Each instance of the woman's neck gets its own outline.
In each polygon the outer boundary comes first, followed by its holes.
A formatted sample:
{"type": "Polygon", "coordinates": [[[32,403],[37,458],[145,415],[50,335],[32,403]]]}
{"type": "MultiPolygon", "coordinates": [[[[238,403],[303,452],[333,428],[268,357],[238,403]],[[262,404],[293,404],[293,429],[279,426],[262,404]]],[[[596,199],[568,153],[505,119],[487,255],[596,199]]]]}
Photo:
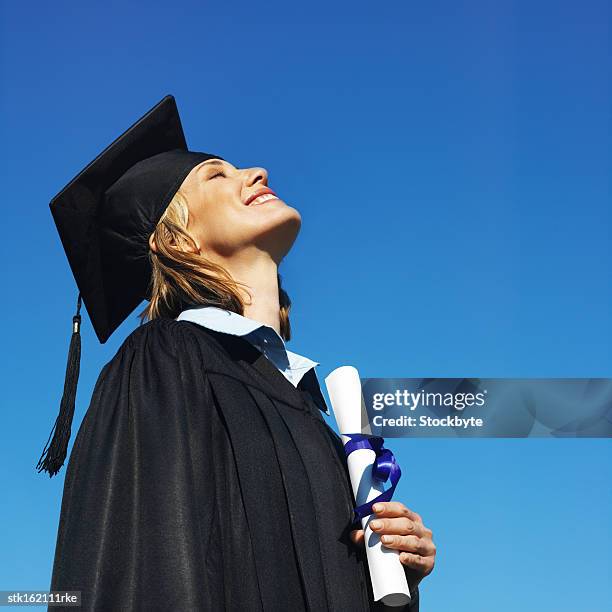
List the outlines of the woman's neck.
{"type": "Polygon", "coordinates": [[[245,304],[244,311],[244,316],[262,323],[271,327],[280,335],[280,309],[278,279],[278,267],[275,261],[268,257],[259,257],[255,261],[241,262],[232,261],[230,265],[225,265],[234,280],[244,283],[248,286],[248,296],[243,287],[239,287],[245,304]]]}

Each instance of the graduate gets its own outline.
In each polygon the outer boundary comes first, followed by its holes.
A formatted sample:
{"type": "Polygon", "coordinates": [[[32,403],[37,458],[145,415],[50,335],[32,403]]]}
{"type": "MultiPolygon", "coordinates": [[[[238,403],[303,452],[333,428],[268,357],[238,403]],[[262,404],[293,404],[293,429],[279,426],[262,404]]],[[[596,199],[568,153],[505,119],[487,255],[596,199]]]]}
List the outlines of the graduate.
{"type": "MultiPolygon", "coordinates": [[[[68,461],[50,590],[81,591],[83,610],[259,611],[362,611],[387,609],[373,600],[361,529],[352,521],[354,505],[342,443],[320,414],[328,411],[315,372],[317,363],[288,349],[290,299],[282,288],[278,266],[294,242],[301,226],[300,214],[269,187],[264,168],[239,168],[217,155],[188,151],[174,97],[166,96],[86,167],[51,201],[51,210],[79,290],[61,409],[37,467],[54,476],[65,462],[73,417],[80,356],[81,300],[101,343],[146,299],[140,323],[101,371],[68,461]]],[[[411,603],[398,610],[419,610],[419,582],[434,569],[435,544],[421,517],[397,500],[378,504],[376,531],[389,537],[388,547],[398,549],[411,588],[411,603]]]]}

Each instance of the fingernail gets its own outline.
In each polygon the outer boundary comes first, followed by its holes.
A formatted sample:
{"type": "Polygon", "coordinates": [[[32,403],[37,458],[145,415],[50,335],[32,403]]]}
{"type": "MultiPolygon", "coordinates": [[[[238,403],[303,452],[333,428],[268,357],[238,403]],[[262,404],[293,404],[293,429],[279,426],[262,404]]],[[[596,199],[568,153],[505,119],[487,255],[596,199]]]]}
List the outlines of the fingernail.
{"type": "Polygon", "coordinates": [[[370,525],[372,529],[377,529],[381,527],[382,525],[381,521],[375,520],[373,521],[371,521],[370,525]]]}
{"type": "Polygon", "coordinates": [[[383,535],[382,537],[381,535],[381,541],[385,543],[388,543],[392,541],[392,536],[387,535],[383,535]]]}
{"type": "Polygon", "coordinates": [[[382,505],[377,503],[372,506],[372,508],[375,512],[379,512],[383,510],[383,506],[382,505]]]}

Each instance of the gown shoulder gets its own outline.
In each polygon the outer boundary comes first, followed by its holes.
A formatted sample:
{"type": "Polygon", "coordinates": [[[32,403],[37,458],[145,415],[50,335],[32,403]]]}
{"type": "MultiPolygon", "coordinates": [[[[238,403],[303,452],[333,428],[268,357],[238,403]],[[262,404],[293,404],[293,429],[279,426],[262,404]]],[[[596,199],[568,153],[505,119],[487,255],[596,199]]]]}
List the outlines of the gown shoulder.
{"type": "Polygon", "coordinates": [[[159,609],[159,601],[171,602],[175,609],[206,609],[207,581],[205,577],[206,540],[202,542],[201,533],[209,530],[214,514],[214,499],[211,493],[210,475],[214,464],[213,448],[218,421],[200,358],[191,358],[203,345],[193,337],[194,332],[173,319],[156,319],[140,326],[126,338],[114,356],[100,372],[87,411],[77,434],[67,467],[52,579],[52,590],[82,590],[82,609],[159,609]]]}

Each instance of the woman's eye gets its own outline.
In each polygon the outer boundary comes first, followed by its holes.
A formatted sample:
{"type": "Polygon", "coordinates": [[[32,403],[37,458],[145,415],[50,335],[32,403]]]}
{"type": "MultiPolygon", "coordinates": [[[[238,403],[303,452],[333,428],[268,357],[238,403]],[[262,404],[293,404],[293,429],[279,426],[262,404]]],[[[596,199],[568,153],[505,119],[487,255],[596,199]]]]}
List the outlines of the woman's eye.
{"type": "Polygon", "coordinates": [[[210,180],[216,177],[221,176],[225,176],[223,170],[212,175],[209,179],[210,180]]]}

